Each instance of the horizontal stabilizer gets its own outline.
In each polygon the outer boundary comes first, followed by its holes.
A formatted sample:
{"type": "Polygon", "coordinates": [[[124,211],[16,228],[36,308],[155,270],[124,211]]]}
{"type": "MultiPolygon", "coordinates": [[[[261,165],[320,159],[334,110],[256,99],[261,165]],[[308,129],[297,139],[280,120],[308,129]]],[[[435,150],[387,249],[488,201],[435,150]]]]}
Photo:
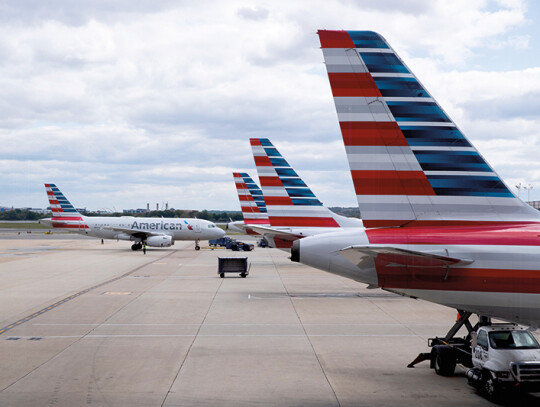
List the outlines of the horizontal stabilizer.
{"type": "Polygon", "coordinates": [[[277,236],[284,240],[289,240],[293,241],[303,237],[305,237],[305,235],[290,232],[282,230],[277,230],[272,228],[259,225],[249,225],[248,227],[259,234],[266,237],[273,237],[277,236]]]}
{"type": "Polygon", "coordinates": [[[355,246],[350,246],[339,251],[344,257],[361,268],[363,263],[373,259],[386,265],[424,267],[443,267],[472,264],[473,260],[467,259],[462,259],[422,252],[392,247],[355,246]]]}

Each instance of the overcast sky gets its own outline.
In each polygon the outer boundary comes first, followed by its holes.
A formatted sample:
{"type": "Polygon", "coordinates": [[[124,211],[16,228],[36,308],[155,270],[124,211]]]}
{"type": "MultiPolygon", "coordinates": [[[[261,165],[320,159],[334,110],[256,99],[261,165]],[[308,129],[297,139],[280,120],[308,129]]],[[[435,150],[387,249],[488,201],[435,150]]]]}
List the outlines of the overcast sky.
{"type": "Polygon", "coordinates": [[[0,1],[0,206],[47,207],[43,183],[56,183],[75,206],[96,209],[140,208],[165,202],[175,208],[240,210],[231,172],[241,170],[256,176],[248,138],[268,136],[323,202],[330,206],[357,206],[316,30],[321,29],[374,30],[383,35],[510,187],[520,182],[532,184],[531,198],[540,200],[540,4],[531,0],[455,0],[245,1],[102,0],[75,2],[68,0],[0,1]]]}

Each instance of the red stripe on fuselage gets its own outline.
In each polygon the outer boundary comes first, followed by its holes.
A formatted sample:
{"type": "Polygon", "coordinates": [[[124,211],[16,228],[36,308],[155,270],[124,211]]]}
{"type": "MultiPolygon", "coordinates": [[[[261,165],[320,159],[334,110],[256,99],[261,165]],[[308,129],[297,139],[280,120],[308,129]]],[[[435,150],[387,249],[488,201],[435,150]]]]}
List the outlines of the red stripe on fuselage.
{"type": "Polygon", "coordinates": [[[370,244],[377,244],[394,245],[401,244],[424,245],[497,245],[520,246],[540,246],[540,223],[485,223],[481,225],[472,225],[446,224],[441,221],[439,226],[420,226],[373,229],[365,230],[370,244]]]}
{"type": "Polygon", "coordinates": [[[50,219],[54,222],[57,221],[61,222],[68,221],[80,221],[84,220],[80,217],[76,217],[64,216],[56,217],[54,215],[52,219],[50,219]]]}
{"type": "Polygon", "coordinates": [[[455,268],[449,268],[448,275],[445,267],[426,267],[398,266],[394,264],[387,264],[376,260],[375,264],[378,277],[378,284],[381,288],[457,291],[495,292],[516,293],[540,293],[540,270],[534,270],[455,268]]]}
{"type": "Polygon", "coordinates": [[[59,223],[61,224],[55,223],[53,222],[52,224],[53,228],[57,228],[76,229],[87,229],[90,228],[86,225],[75,225],[65,224],[59,223]]]}
{"type": "Polygon", "coordinates": [[[401,220],[389,219],[374,219],[368,220],[364,219],[363,221],[364,227],[369,229],[374,228],[378,228],[397,227],[405,225],[409,228],[416,227],[448,227],[450,226],[455,227],[487,226],[491,227],[496,226],[513,227],[538,224],[535,222],[519,222],[497,221],[477,221],[455,220],[452,221],[448,220],[415,220],[405,219],[401,220]]]}

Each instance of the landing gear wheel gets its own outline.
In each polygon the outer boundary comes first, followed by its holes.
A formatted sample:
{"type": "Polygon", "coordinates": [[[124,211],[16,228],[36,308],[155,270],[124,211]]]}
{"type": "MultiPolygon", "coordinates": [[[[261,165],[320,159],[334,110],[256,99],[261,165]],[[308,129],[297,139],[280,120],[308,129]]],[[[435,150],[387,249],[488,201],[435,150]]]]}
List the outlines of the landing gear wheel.
{"type": "Polygon", "coordinates": [[[138,243],[134,243],[131,247],[131,248],[133,251],[140,250],[142,248],[142,244],[138,243]]]}
{"type": "Polygon", "coordinates": [[[196,251],[200,250],[200,246],[198,245],[196,245],[195,248],[196,251]]]}
{"type": "Polygon", "coordinates": [[[434,346],[432,352],[432,358],[434,358],[434,365],[435,371],[438,375],[445,376],[452,376],[454,373],[456,365],[456,358],[454,354],[454,350],[448,346],[434,346]]]}

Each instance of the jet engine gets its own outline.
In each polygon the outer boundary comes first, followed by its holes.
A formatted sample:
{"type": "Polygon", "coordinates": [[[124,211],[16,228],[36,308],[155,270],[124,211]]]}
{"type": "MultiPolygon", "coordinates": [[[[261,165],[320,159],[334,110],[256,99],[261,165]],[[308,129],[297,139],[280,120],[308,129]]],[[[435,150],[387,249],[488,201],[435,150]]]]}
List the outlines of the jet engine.
{"type": "Polygon", "coordinates": [[[172,236],[166,235],[161,235],[159,236],[151,236],[147,237],[146,241],[146,245],[148,246],[155,247],[168,247],[174,244],[174,240],[173,240],[172,236]]]}

